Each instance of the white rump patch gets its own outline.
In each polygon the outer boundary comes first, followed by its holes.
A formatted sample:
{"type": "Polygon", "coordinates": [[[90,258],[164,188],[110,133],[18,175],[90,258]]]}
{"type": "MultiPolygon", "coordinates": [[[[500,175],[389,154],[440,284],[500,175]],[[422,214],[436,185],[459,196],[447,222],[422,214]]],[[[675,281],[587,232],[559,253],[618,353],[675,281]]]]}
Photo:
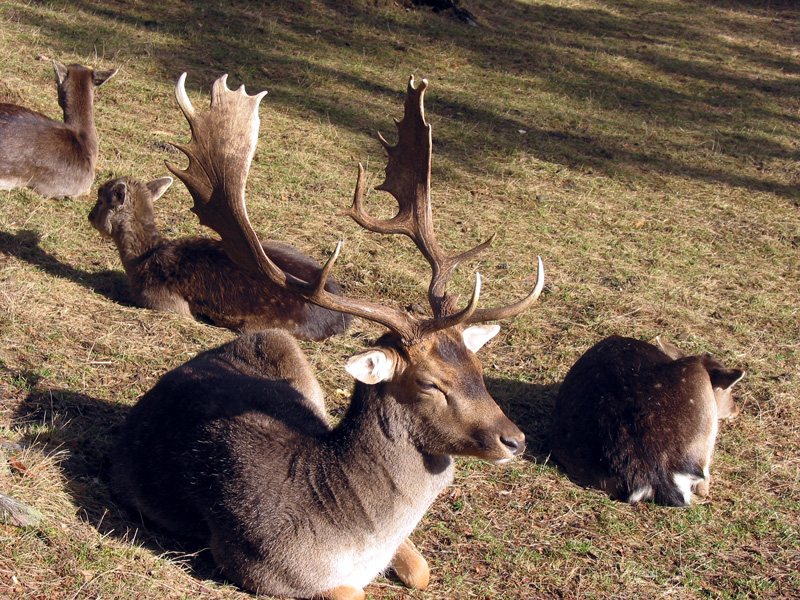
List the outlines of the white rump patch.
{"type": "Polygon", "coordinates": [[[627,500],[628,503],[637,503],[643,500],[652,498],[653,490],[652,486],[646,485],[631,493],[627,500]]]}

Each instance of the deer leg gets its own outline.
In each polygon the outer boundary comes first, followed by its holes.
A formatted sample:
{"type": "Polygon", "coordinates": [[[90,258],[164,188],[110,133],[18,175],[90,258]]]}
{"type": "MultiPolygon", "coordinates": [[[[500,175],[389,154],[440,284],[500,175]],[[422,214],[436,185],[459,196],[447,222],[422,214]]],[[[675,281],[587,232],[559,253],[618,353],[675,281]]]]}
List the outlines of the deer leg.
{"type": "Polygon", "coordinates": [[[392,560],[392,566],[395,572],[402,582],[408,587],[423,590],[429,585],[430,572],[426,559],[419,552],[411,540],[406,538],[397,550],[392,560]]]}
{"type": "Polygon", "coordinates": [[[320,594],[324,600],[365,600],[366,595],[363,589],[359,589],[348,586],[340,586],[338,587],[320,594]]]}
{"type": "Polygon", "coordinates": [[[708,496],[709,492],[709,488],[711,481],[710,475],[697,483],[693,491],[697,496],[704,498],[708,496]]]}

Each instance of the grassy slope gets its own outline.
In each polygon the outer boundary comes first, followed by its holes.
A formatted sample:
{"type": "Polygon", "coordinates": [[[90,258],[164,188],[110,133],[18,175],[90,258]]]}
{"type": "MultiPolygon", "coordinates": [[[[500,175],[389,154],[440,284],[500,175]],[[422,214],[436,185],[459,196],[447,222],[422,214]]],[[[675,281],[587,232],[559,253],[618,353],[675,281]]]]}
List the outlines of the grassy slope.
{"type": "MultiPolygon", "coordinates": [[[[102,143],[97,185],[116,173],[152,178],[164,175],[163,159],[179,160],[164,143],[188,138],[171,93],[176,77],[187,70],[189,94],[198,106],[206,101],[211,82],[223,72],[250,91],[270,90],[262,105],[262,133],[248,189],[250,216],[263,236],[289,240],[318,258],[345,239],[338,275],[351,294],[405,304],[422,298],[426,272],[406,242],[369,236],[335,213],[349,203],[357,161],[366,164],[373,186],[381,181],[383,158],[374,131],[391,136],[409,74],[430,78],[427,112],[434,129],[433,201],[440,237],[447,248],[463,249],[497,230],[499,239],[481,260],[486,303],[509,302],[532,283],[535,255],[545,259],[549,286],[539,305],[509,324],[483,354],[488,387],[532,440],[528,458],[504,469],[464,460],[455,486],[441,497],[414,537],[434,568],[430,590],[413,593],[383,578],[368,591],[377,598],[657,598],[797,597],[799,483],[798,478],[798,352],[800,156],[800,13],[789,2],[581,0],[468,2],[481,24],[471,28],[443,14],[402,10],[391,2],[277,1],[267,9],[250,2],[157,2],[146,0],[32,3],[0,2],[0,97],[58,116],[48,58],[121,70],[97,95],[96,115],[102,143]],[[557,384],[583,350],[610,332],[649,338],[659,333],[691,352],[709,351],[749,373],[740,390],[741,417],[720,429],[711,501],[683,510],[616,504],[595,491],[578,489],[547,463],[542,437],[557,384]]],[[[230,333],[129,306],[116,254],[85,222],[93,197],[58,203],[18,189],[0,196],[0,438],[34,445],[15,457],[29,472],[0,465],[0,490],[31,503],[47,516],[41,531],[0,526],[0,596],[30,599],[248,597],[218,581],[206,557],[183,556],[173,541],[140,531],[110,498],[104,476],[114,425],[161,374],[202,350],[232,338],[230,333]]],[[[359,322],[352,335],[307,347],[333,404],[343,403],[349,385],[341,360],[378,331],[359,322]]],[[[159,219],[170,237],[198,231],[187,192],[177,183],[159,203],[159,219]]],[[[466,290],[473,266],[464,267],[454,283],[466,290]]],[[[389,204],[381,193],[371,193],[372,206],[389,204]]]]}

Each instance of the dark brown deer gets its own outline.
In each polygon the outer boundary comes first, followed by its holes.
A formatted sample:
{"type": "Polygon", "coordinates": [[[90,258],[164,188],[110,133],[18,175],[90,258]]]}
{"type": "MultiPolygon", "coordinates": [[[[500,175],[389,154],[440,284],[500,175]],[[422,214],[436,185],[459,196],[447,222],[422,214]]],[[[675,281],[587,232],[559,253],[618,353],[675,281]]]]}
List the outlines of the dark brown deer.
{"type": "MultiPolygon", "coordinates": [[[[271,279],[257,272],[240,267],[229,258],[219,240],[199,236],[168,240],[161,235],[156,224],[153,204],[173,182],[170,176],[145,183],[126,177],[108,181],[99,188],[97,202],[88,215],[90,223],[102,234],[113,239],[128,277],[134,301],[138,306],[180,314],[241,332],[278,328],[285,329],[300,340],[322,340],[345,331],[352,320],[349,315],[316,306],[274,284],[271,279]]],[[[261,244],[265,253],[278,267],[300,279],[308,281],[318,277],[321,266],[309,257],[287,244],[276,241],[266,241],[261,244]]],[[[340,293],[338,284],[329,276],[325,288],[333,294],[340,293]]]]}
{"type": "Polygon", "coordinates": [[[63,123],[51,119],[40,113],[12,104],[0,104],[0,190],[28,187],[46,197],[75,197],[87,192],[93,183],[98,152],[98,142],[93,113],[94,88],[103,84],[118,71],[114,70],[97,71],[78,64],[66,66],[52,60],[56,78],[59,104],[63,111],[63,123]]]}
{"type": "Polygon", "coordinates": [[[431,222],[430,187],[431,132],[423,117],[424,80],[416,89],[410,79],[397,146],[382,142],[389,155],[385,181],[380,187],[398,200],[399,214],[385,222],[365,214],[361,200],[365,177],[360,167],[354,202],[349,214],[370,231],[409,235],[433,269],[428,295],[434,316],[422,319],[402,310],[329,293],[322,285],[338,254],[338,247],[315,281],[303,282],[279,269],[261,249],[245,214],[244,182],[258,131],[257,108],[263,94],[248,96],[243,89],[229,91],[224,76],[214,83],[210,110],[196,113],[183,90],[184,74],[179,81],[176,95],[193,132],[192,141],[181,149],[191,158],[186,171],[170,168],[190,188],[200,220],[219,231],[229,253],[241,265],[263,273],[319,305],[379,322],[390,329],[373,347],[350,358],[345,368],[356,380],[349,411],[334,429],[328,420],[319,387],[305,358],[293,340],[280,330],[252,334],[200,355],[164,376],[129,413],[115,455],[113,482],[117,495],[149,521],[176,534],[192,537],[207,545],[226,576],[245,588],[260,594],[341,600],[364,599],[364,586],[391,565],[405,584],[423,589],[428,583],[428,565],[408,538],[434,499],[453,480],[453,455],[475,456],[501,464],[524,452],[525,436],[502,412],[486,390],[476,353],[500,328],[480,322],[514,316],[536,301],[545,280],[540,260],[536,287],[526,298],[510,306],[478,310],[479,276],[467,308],[456,309],[457,297],[444,290],[455,266],[485,247],[488,242],[454,257],[446,256],[437,243],[431,222]]]}
{"type": "Polygon", "coordinates": [[[601,489],[613,497],[632,503],[647,500],[670,506],[687,506],[693,493],[706,497],[710,480],[710,464],[720,419],[732,418],[739,413],[732,396],[732,386],[745,375],[740,369],[729,369],[711,355],[687,356],[675,347],[657,338],[658,347],[636,339],[612,336],[597,343],[580,358],[568,373],[558,392],[550,438],[552,456],[578,484],[601,489]]]}

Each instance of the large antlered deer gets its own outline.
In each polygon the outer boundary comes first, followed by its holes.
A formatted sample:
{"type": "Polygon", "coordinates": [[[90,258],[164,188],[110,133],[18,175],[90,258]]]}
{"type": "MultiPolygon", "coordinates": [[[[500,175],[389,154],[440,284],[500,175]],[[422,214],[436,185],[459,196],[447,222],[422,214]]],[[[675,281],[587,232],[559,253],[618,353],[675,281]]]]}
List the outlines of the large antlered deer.
{"type": "Polygon", "coordinates": [[[78,196],[88,191],[94,180],[98,149],[98,142],[93,113],[93,90],[107,81],[118,71],[114,70],[97,71],[78,64],[64,65],[52,60],[56,78],[59,104],[63,111],[63,124],[39,113],[13,104],[0,104],[0,190],[28,187],[47,197],[69,197],[78,196]]]}
{"type": "Polygon", "coordinates": [[[476,353],[500,328],[483,322],[514,316],[535,302],[545,282],[540,259],[536,286],[525,299],[506,307],[478,309],[479,275],[469,305],[458,311],[456,296],[444,290],[456,265],[486,247],[491,240],[457,256],[446,256],[438,245],[431,222],[430,191],[431,127],[424,121],[423,102],[426,80],[415,88],[411,78],[396,146],[380,139],[389,156],[385,182],[379,188],[393,195],[400,206],[396,216],[384,222],[365,213],[362,202],[364,175],[360,166],[351,216],[366,229],[382,233],[402,233],[411,238],[433,268],[428,297],[434,315],[427,319],[364,300],[329,294],[322,285],[338,254],[338,247],[315,281],[303,282],[279,270],[264,253],[247,219],[244,200],[245,178],[259,128],[257,108],[262,96],[228,90],[224,76],[214,83],[210,110],[196,113],[184,91],[184,73],[175,93],[194,134],[190,143],[180,148],[190,157],[186,171],[169,166],[192,192],[201,221],[219,231],[230,257],[245,267],[262,272],[317,304],[381,323],[390,329],[373,347],[348,359],[346,369],[356,380],[349,410],[335,429],[328,421],[319,385],[295,341],[279,330],[249,335],[200,355],[164,376],[131,411],[115,453],[113,483],[116,494],[146,519],[176,534],[193,537],[208,545],[226,576],[248,590],[278,596],[364,599],[364,586],[390,565],[407,585],[425,588],[429,575],[427,564],[408,538],[435,498],[453,480],[453,455],[475,456],[500,464],[524,452],[525,438],[487,393],[476,353]]]}
{"type": "MultiPolygon", "coordinates": [[[[258,331],[270,328],[285,329],[298,339],[319,341],[346,331],[352,319],[349,315],[319,307],[273,283],[271,279],[257,272],[243,268],[229,258],[219,240],[198,236],[169,240],[161,235],[156,224],[153,204],[173,182],[170,176],[144,183],[129,176],[108,181],[99,188],[97,202],[88,215],[93,228],[114,241],[129,282],[134,301],[138,306],[192,317],[240,332],[258,331]]],[[[277,241],[262,241],[263,252],[281,269],[304,281],[315,279],[322,266],[290,245],[277,241]]],[[[332,293],[340,293],[338,284],[329,276],[325,287],[332,293]]]]}
{"type": "Polygon", "coordinates": [[[558,392],[550,438],[552,456],[578,484],[601,489],[613,497],[633,503],[648,499],[663,505],[684,506],[689,504],[693,492],[706,497],[710,480],[709,469],[718,429],[718,420],[736,416],[738,410],[732,396],[732,386],[745,375],[740,369],[729,369],[711,355],[687,356],[677,348],[659,339],[657,346],[632,338],[612,336],[599,342],[585,353],[569,371],[558,392]]]}

